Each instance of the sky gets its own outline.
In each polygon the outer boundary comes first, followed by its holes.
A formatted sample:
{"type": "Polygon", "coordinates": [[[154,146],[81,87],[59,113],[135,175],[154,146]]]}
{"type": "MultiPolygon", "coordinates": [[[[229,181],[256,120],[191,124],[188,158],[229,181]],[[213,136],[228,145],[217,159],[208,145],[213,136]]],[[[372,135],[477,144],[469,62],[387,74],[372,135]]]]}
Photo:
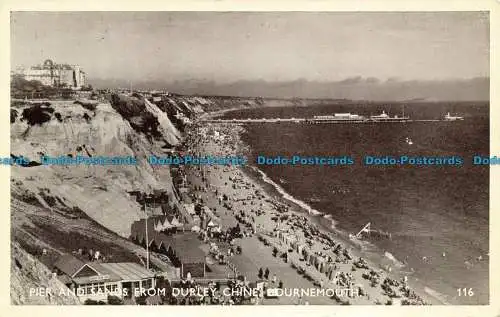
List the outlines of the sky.
{"type": "Polygon", "coordinates": [[[12,66],[41,64],[46,58],[58,63],[78,64],[85,70],[89,78],[140,80],[206,80],[224,83],[242,80],[288,81],[301,79],[311,81],[337,81],[356,76],[373,77],[383,80],[430,80],[489,76],[489,15],[483,12],[417,12],[411,13],[389,12],[369,13],[329,12],[83,12],[12,12],[11,17],[11,58],[12,66]]]}

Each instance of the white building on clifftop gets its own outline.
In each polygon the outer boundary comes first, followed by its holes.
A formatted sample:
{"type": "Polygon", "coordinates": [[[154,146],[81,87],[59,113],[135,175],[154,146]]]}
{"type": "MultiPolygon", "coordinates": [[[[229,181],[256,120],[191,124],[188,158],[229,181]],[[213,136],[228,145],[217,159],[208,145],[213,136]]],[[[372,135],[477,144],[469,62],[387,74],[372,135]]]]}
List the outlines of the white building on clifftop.
{"type": "Polygon", "coordinates": [[[43,64],[30,67],[26,69],[18,69],[15,73],[22,76],[29,81],[36,80],[47,86],[58,87],[64,87],[78,90],[88,85],[87,82],[86,74],[79,65],[55,64],[51,59],[46,59],[43,64]]]}

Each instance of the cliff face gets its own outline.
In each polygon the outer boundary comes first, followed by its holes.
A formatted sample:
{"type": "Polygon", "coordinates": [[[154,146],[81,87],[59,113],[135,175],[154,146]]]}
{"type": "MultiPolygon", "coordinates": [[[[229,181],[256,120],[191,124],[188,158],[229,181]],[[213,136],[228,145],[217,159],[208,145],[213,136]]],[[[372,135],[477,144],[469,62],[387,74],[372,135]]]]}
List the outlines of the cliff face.
{"type": "Polygon", "coordinates": [[[139,158],[137,166],[56,166],[58,165],[23,167],[14,166],[11,173],[13,182],[12,192],[27,195],[33,195],[42,206],[49,208],[62,203],[70,208],[77,207],[100,224],[123,236],[128,236],[130,223],[140,217],[140,207],[127,192],[133,190],[146,191],[153,189],[171,190],[171,182],[168,170],[155,172],[145,163],[144,156],[163,151],[157,144],[149,142],[145,134],[136,133],[128,122],[123,119],[109,104],[99,104],[94,111],[90,111],[76,104],[60,102],[51,104],[56,113],[60,113],[61,120],[57,119],[53,113],[49,121],[32,125],[28,122],[17,120],[11,126],[11,155],[28,157],[31,161],[41,162],[41,154],[53,157],[68,156],[134,156],[139,158]],[[39,193],[44,191],[49,192],[48,195],[57,200],[52,204],[39,193]]]}
{"type": "MultiPolygon", "coordinates": [[[[109,102],[81,101],[52,101],[36,105],[15,102],[11,108],[11,156],[16,157],[22,156],[31,159],[30,167],[13,166],[11,170],[11,187],[13,204],[18,200],[31,206],[65,214],[69,217],[87,216],[104,227],[124,237],[129,237],[130,224],[143,216],[143,212],[135,197],[128,192],[151,192],[155,190],[173,194],[172,179],[168,167],[154,168],[147,163],[147,156],[165,154],[181,142],[184,125],[205,113],[229,108],[256,107],[274,104],[258,98],[206,97],[174,96],[146,99],[138,95],[112,95],[109,102]],[[41,156],[60,157],[75,157],[80,155],[96,157],[103,156],[137,157],[137,165],[105,166],[69,165],[41,165],[41,156]]],[[[171,202],[175,204],[175,195],[170,195],[171,202]]],[[[14,227],[20,224],[13,223],[14,227]]]]}
{"type": "Polygon", "coordinates": [[[26,252],[16,243],[11,243],[11,254],[12,258],[11,267],[11,282],[10,287],[11,303],[14,305],[30,304],[41,305],[73,305],[80,304],[79,299],[71,293],[67,287],[57,279],[45,265],[26,252]],[[50,295],[46,292],[41,292],[41,290],[46,290],[51,289],[50,295]]]}
{"type": "Polygon", "coordinates": [[[29,160],[27,166],[13,165],[11,169],[11,236],[15,246],[12,253],[12,281],[11,290],[14,304],[55,303],[59,304],[72,303],[74,299],[68,298],[59,300],[28,296],[29,287],[50,287],[51,283],[59,283],[49,278],[51,263],[63,253],[71,253],[83,248],[99,250],[112,262],[133,261],[140,263],[140,250],[128,239],[131,224],[145,215],[134,193],[149,193],[156,191],[167,194],[170,204],[177,204],[172,178],[169,167],[154,168],[147,163],[148,155],[164,155],[182,141],[184,127],[201,115],[224,108],[259,106],[254,100],[209,98],[181,96],[172,96],[147,100],[139,96],[113,95],[109,102],[81,101],[52,101],[37,105],[14,102],[11,107],[11,158],[23,157],[29,160]],[[104,166],[72,165],[42,165],[42,155],[54,158],[116,156],[137,158],[137,165],[104,166]],[[27,263],[37,263],[36,257],[48,266],[36,265],[36,272],[30,269],[26,272],[27,263]],[[43,266],[43,272],[37,270],[43,266]]]}
{"type": "MultiPolygon", "coordinates": [[[[114,95],[110,103],[89,104],[58,101],[43,105],[19,105],[13,109],[19,114],[11,125],[11,154],[16,157],[28,157],[32,162],[31,167],[12,166],[12,186],[13,200],[33,198],[33,202],[45,208],[60,209],[66,208],[80,210],[98,223],[124,237],[128,237],[131,223],[143,215],[141,207],[128,192],[134,191],[149,192],[156,190],[172,193],[172,181],[168,168],[153,169],[147,162],[146,158],[150,155],[160,155],[180,142],[182,135],[178,128],[170,120],[167,112],[159,108],[156,104],[141,98],[114,95]],[[37,166],[43,155],[52,157],[101,156],[131,156],[137,158],[137,166],[93,166],[79,165],[73,166],[43,165],[37,166]]],[[[199,101],[188,105],[182,100],[182,106],[177,106],[177,100],[172,100],[173,104],[178,107],[177,113],[189,117],[198,112],[202,112],[199,101]]]]}

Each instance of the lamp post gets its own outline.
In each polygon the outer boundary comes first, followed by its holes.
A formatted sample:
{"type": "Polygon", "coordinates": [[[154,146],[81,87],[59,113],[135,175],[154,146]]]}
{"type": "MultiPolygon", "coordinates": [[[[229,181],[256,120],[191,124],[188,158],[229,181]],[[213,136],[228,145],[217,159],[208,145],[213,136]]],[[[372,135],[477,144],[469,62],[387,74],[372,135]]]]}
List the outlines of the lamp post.
{"type": "Polygon", "coordinates": [[[146,267],[149,271],[149,245],[148,230],[147,219],[148,221],[147,212],[147,202],[145,202],[145,210],[144,208],[145,214],[145,223],[146,247],[146,267]]]}

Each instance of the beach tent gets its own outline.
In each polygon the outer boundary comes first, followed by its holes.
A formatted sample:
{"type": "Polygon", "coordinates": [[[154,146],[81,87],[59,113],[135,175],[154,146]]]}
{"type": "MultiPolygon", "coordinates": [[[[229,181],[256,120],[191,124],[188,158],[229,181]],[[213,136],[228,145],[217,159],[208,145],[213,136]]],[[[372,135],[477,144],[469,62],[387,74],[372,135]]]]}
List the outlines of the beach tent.
{"type": "Polygon", "coordinates": [[[297,253],[299,254],[303,254],[304,248],[305,250],[305,245],[303,244],[297,244],[297,253]]]}
{"type": "Polygon", "coordinates": [[[319,269],[320,273],[324,273],[325,271],[325,267],[326,265],[322,262],[320,262],[319,267],[319,269]]]}
{"type": "Polygon", "coordinates": [[[199,232],[200,231],[200,227],[196,225],[192,227],[191,230],[193,232],[199,232]]]}
{"type": "Polygon", "coordinates": [[[333,266],[334,268],[333,264],[329,263],[329,265],[328,263],[325,270],[325,274],[328,276],[330,275],[333,270],[333,266]]]}
{"type": "Polygon", "coordinates": [[[192,204],[184,204],[184,207],[190,215],[194,215],[195,213],[195,205],[191,203],[192,204]]]}
{"type": "Polygon", "coordinates": [[[282,231],[278,231],[277,234],[277,236],[280,241],[283,241],[284,237],[284,233],[282,231]]]}
{"type": "Polygon", "coordinates": [[[332,270],[334,269],[330,270],[328,277],[330,281],[332,281],[335,275],[334,274],[334,270],[332,270]]]}
{"type": "Polygon", "coordinates": [[[158,232],[163,230],[163,226],[161,221],[159,220],[157,221],[155,221],[154,224],[154,230],[158,232]]]}
{"type": "Polygon", "coordinates": [[[289,242],[289,238],[290,239],[289,235],[285,233],[283,236],[283,237],[282,241],[286,244],[290,243],[289,242]]]}
{"type": "Polygon", "coordinates": [[[175,217],[174,216],[170,222],[172,226],[177,227],[181,227],[182,225],[179,220],[175,217]]]}
{"type": "Polygon", "coordinates": [[[165,217],[170,223],[171,226],[177,228],[182,228],[182,224],[175,215],[169,215],[165,217]]]}
{"type": "Polygon", "coordinates": [[[313,263],[312,263],[315,268],[318,268],[319,260],[319,256],[316,255],[314,258],[314,259],[313,263]]]}
{"type": "Polygon", "coordinates": [[[207,225],[209,227],[214,227],[217,225],[211,220],[210,220],[207,225]]]}
{"type": "Polygon", "coordinates": [[[169,222],[167,217],[165,217],[165,218],[162,225],[163,226],[163,230],[169,229],[173,227],[170,222],[169,222]]]}
{"type": "Polygon", "coordinates": [[[305,246],[302,250],[302,254],[304,257],[304,258],[308,259],[307,258],[309,254],[309,249],[306,247],[305,246]]]}
{"type": "Polygon", "coordinates": [[[309,258],[309,264],[314,265],[316,260],[316,255],[312,254],[309,258]]]}

